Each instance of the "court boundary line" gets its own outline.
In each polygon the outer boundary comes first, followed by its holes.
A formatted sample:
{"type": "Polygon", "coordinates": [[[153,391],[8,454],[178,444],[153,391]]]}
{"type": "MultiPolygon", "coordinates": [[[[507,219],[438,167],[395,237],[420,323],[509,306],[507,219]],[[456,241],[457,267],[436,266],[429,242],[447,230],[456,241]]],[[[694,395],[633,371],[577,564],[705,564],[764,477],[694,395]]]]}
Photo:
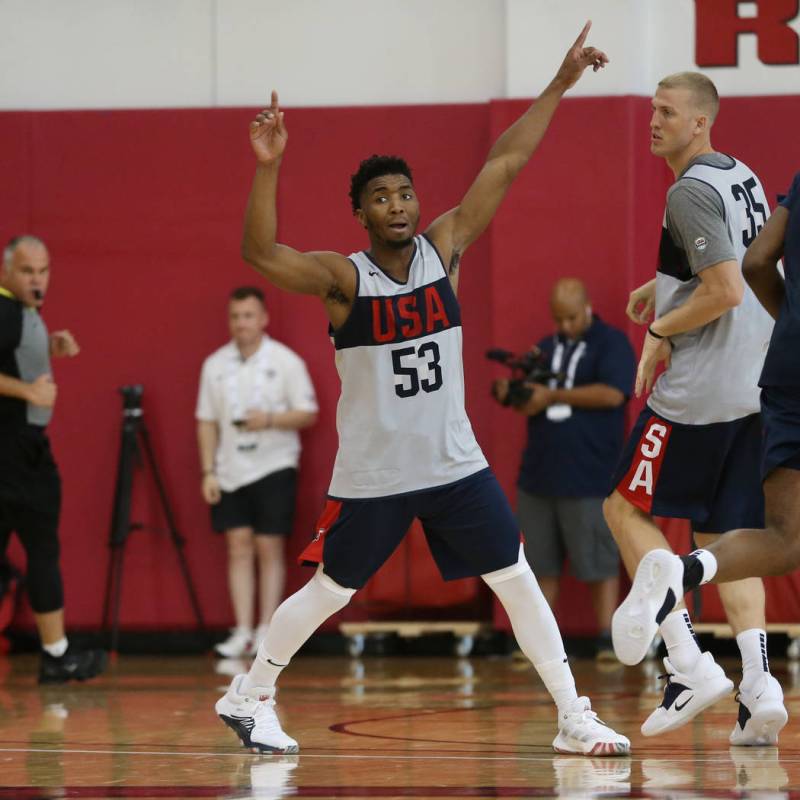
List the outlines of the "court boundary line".
{"type": "MultiPolygon", "coordinates": [[[[211,752],[203,751],[151,751],[107,749],[49,748],[8,748],[0,747],[0,753],[26,753],[79,754],[149,756],[206,757],[240,757],[245,756],[255,759],[260,757],[275,758],[277,763],[279,758],[333,759],[402,760],[417,761],[432,760],[530,761],[544,761],[563,760],[567,758],[585,759],[589,763],[601,760],[610,764],[650,760],[658,760],[671,763],[712,763],[730,759],[728,751],[720,751],[719,755],[703,758],[675,758],[652,756],[591,757],[578,754],[524,755],[493,756],[479,754],[458,756],[440,755],[332,754],[307,753],[295,754],[255,755],[244,749],[240,751],[211,752]]],[[[800,763],[800,756],[779,759],[779,763],[800,763]]]]}

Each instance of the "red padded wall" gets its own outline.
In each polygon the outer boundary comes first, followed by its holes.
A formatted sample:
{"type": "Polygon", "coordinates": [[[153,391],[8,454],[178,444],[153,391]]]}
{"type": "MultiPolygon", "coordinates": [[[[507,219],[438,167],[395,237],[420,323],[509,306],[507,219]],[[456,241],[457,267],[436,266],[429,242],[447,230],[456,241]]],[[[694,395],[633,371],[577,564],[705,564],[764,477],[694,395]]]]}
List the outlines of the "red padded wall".
{"type": "MultiPolygon", "coordinates": [[[[208,622],[219,627],[230,623],[222,541],[210,532],[206,510],[200,498],[193,415],[198,371],[203,358],[226,339],[225,297],[232,286],[259,279],[238,257],[242,215],[253,167],[246,132],[251,110],[196,110],[0,113],[0,163],[7,188],[0,198],[0,237],[27,230],[45,237],[53,255],[53,281],[44,314],[51,328],[70,327],[84,348],[78,359],[55,364],[60,396],[52,434],[65,485],[62,539],[69,625],[96,628],[100,619],[120,421],[119,384],[137,382],[145,384],[145,411],[208,622]]],[[[525,347],[549,329],[546,299],[553,280],[568,273],[586,279],[597,311],[609,321],[624,325],[623,305],[631,287],[652,273],[664,192],[671,177],[647,149],[648,100],[616,97],[565,100],[541,149],[513,189],[492,227],[465,257],[461,287],[464,323],[468,408],[478,437],[511,497],[524,432],[521,419],[493,405],[487,393],[494,370],[482,357],[487,346],[525,347]]],[[[279,193],[280,239],[303,249],[330,248],[347,252],[364,246],[363,232],[348,213],[347,182],[359,159],[374,152],[398,152],[410,160],[423,206],[423,225],[457,202],[481,164],[492,138],[526,106],[519,101],[480,105],[287,110],[290,139],[279,193]]],[[[318,426],[306,433],[296,528],[289,547],[292,557],[304,546],[324,497],[335,448],[334,416],[338,387],[322,306],[313,299],[282,294],[268,287],[272,334],[305,357],[321,398],[318,426]]],[[[126,627],[168,628],[192,625],[192,618],[151,485],[142,474],[137,480],[134,517],[158,531],[133,533],[126,561],[122,621],[126,627]]],[[[761,174],[770,195],[784,187],[798,163],[792,132],[798,123],[797,98],[726,99],[718,126],[717,146],[738,154],[761,174]]],[[[361,602],[345,613],[362,616],[370,599],[401,604],[406,600],[406,565],[413,565],[412,602],[435,596],[437,606],[474,602],[479,583],[451,587],[441,582],[423,545],[414,537],[361,602]]],[[[567,632],[579,632],[587,625],[582,587],[570,585],[558,613],[567,632]]],[[[297,589],[309,573],[292,566],[288,589],[297,589]]]]}
{"type": "MultiPolygon", "coordinates": [[[[211,533],[206,508],[200,497],[193,417],[199,367],[204,357],[226,340],[226,297],[233,285],[260,280],[238,257],[242,216],[253,169],[247,138],[250,110],[197,110],[2,114],[0,151],[8,188],[0,200],[3,238],[27,229],[46,238],[53,257],[53,279],[44,314],[51,328],[70,327],[84,348],[79,358],[54,365],[60,394],[52,435],[65,484],[62,536],[68,622],[75,626],[96,627],[100,620],[120,423],[119,384],[138,382],[145,384],[144,411],[180,527],[188,541],[187,554],[207,620],[218,627],[230,623],[223,540],[211,533]]],[[[360,159],[374,152],[400,152],[411,162],[423,203],[423,225],[458,201],[486,152],[488,121],[482,109],[469,106],[292,110],[286,115],[291,139],[283,170],[279,202],[281,239],[304,249],[330,248],[347,252],[364,247],[365,237],[349,211],[349,177],[360,159]]],[[[321,400],[319,424],[306,434],[295,531],[288,548],[292,557],[305,545],[322,506],[336,445],[335,412],[338,387],[322,304],[312,298],[286,295],[267,287],[272,334],[305,357],[321,400]]],[[[124,575],[122,622],[127,627],[165,628],[192,624],[192,615],[151,483],[143,473],[136,480],[133,516],[158,532],[135,532],[128,543],[124,575]]],[[[486,298],[488,248],[485,242],[475,245],[464,268],[475,272],[464,284],[466,369],[474,376],[486,373],[481,355],[491,310],[486,298]]],[[[471,413],[480,436],[489,402],[479,380],[469,388],[471,413]]],[[[429,558],[420,558],[416,575],[440,582],[438,592],[463,596],[463,587],[444,588],[429,558]]],[[[310,574],[293,566],[287,588],[295,590],[310,574]]]]}

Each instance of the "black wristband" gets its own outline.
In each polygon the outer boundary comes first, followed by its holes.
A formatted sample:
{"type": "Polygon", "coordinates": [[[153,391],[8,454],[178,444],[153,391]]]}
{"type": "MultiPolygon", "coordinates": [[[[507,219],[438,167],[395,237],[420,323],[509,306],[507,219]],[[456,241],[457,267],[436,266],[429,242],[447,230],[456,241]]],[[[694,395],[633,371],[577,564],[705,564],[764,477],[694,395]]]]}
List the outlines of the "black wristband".
{"type": "Polygon", "coordinates": [[[653,337],[659,340],[666,338],[668,337],[659,334],[652,330],[652,325],[650,325],[649,327],[648,325],[647,333],[653,337]]]}

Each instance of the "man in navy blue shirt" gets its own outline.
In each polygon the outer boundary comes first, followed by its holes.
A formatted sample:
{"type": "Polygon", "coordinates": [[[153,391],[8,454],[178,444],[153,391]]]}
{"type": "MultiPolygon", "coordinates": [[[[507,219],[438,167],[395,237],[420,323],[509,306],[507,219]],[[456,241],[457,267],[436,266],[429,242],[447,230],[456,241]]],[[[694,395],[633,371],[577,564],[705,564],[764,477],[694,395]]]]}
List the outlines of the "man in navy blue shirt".
{"type": "MultiPolygon", "coordinates": [[[[549,306],[558,331],[537,344],[556,376],[546,384],[527,383],[531,396],[526,402],[511,404],[514,409],[528,416],[528,435],[518,479],[518,519],[526,540],[526,556],[551,607],[556,603],[564,560],[568,556],[574,576],[590,585],[599,629],[598,658],[613,657],[609,634],[612,615],[618,600],[619,552],[603,517],[602,506],[625,436],[624,408],[632,389],[636,366],[634,352],[624,333],[608,325],[593,314],[585,285],[575,278],[559,279],[552,292],[549,306]]],[[[507,405],[508,381],[495,382],[495,396],[507,405]]]]}

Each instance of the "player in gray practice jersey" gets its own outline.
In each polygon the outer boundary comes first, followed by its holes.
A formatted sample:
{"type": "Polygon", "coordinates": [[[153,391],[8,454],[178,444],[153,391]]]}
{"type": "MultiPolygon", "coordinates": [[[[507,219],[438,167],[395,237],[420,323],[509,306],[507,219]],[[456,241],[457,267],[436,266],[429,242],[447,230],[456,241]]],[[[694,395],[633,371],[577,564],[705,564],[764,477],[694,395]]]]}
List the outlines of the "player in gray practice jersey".
{"type": "MultiPolygon", "coordinates": [[[[713,150],[709,134],[720,103],[713,83],[699,73],[680,73],[661,80],[653,101],[651,151],[665,159],[677,179],[668,192],[656,278],[632,293],[627,314],[638,323],[646,323],[655,309],[655,317],[645,337],[636,380],[636,395],[654,388],[627,444],[603,510],[630,574],[637,576],[630,595],[615,613],[612,630],[616,654],[625,664],[637,663],[646,653],[651,640],[639,621],[640,584],[659,580],[658,554],[671,548],[650,515],[689,519],[697,544],[706,545],[731,528],[763,526],[763,497],[759,471],[760,423],[758,379],[773,323],[743,279],[740,266],[746,249],[768,217],[768,205],[759,180],[744,163],[713,150]],[[663,361],[667,368],[652,385],[658,363],[663,361]]],[[[769,672],[766,650],[764,587],[759,578],[720,585],[720,595],[742,655],[743,675],[740,687],[740,713],[729,740],[734,745],[774,744],[787,718],[781,688],[769,672]]],[[[654,616],[667,648],[664,700],[641,726],[645,736],[675,729],[731,692],[733,685],[708,652],[701,653],[683,602],[654,616]]]]}

